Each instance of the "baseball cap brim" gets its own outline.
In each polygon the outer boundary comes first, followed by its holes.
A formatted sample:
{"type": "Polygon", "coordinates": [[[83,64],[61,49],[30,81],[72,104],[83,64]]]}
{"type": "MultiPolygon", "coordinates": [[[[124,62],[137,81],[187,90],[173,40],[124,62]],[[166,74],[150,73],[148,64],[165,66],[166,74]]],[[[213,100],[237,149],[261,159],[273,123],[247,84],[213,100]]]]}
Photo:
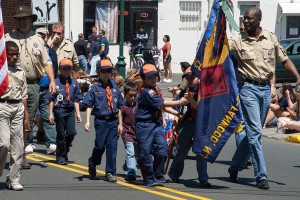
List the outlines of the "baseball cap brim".
{"type": "Polygon", "coordinates": [[[99,68],[105,70],[112,69],[112,67],[110,66],[96,66],[99,68]]]}
{"type": "Polygon", "coordinates": [[[153,74],[158,75],[158,72],[156,71],[152,71],[144,74],[145,77],[149,77],[153,75],[153,74]]]}

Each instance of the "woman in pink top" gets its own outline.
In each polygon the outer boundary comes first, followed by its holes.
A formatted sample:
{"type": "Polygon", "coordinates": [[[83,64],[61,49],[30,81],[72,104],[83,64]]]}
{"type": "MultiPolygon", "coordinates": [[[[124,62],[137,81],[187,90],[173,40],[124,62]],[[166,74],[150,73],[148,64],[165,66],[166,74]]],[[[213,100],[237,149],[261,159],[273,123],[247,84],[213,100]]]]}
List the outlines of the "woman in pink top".
{"type": "Polygon", "coordinates": [[[169,35],[164,35],[163,40],[165,43],[163,47],[162,46],[163,56],[163,63],[165,72],[164,79],[163,78],[162,82],[166,82],[171,83],[172,81],[172,73],[171,62],[172,58],[170,54],[171,48],[170,39],[169,35]]]}

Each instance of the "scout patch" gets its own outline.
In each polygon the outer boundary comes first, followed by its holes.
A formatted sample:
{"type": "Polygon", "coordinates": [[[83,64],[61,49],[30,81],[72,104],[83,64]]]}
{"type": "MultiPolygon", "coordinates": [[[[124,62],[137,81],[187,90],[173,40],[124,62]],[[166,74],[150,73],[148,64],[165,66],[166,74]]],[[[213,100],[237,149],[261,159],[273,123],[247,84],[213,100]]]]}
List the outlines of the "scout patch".
{"type": "Polygon", "coordinates": [[[35,42],[34,41],[33,46],[36,48],[38,48],[38,44],[35,42]]]}
{"type": "Polygon", "coordinates": [[[116,98],[114,98],[114,102],[117,102],[119,100],[116,98]]]}
{"type": "Polygon", "coordinates": [[[148,91],[148,94],[152,97],[157,93],[155,91],[151,89],[151,90],[148,91]]]}

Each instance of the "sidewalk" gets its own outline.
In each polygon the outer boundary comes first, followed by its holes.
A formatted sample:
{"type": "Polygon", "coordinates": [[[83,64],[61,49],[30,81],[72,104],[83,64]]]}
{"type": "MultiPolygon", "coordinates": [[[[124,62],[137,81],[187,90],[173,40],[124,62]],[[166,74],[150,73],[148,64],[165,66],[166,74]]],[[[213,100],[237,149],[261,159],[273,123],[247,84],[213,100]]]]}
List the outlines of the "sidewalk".
{"type": "MultiPolygon", "coordinates": [[[[276,127],[274,128],[269,128],[263,129],[263,136],[269,138],[279,140],[296,143],[300,143],[300,131],[299,133],[285,134],[281,131],[278,131],[277,133],[277,129],[276,127]]],[[[182,74],[180,74],[176,73],[175,75],[174,73],[172,78],[173,82],[171,83],[159,83],[157,84],[160,89],[161,89],[163,94],[164,94],[166,100],[172,100],[172,96],[170,92],[168,92],[168,87],[172,87],[176,86],[181,83],[181,78],[182,74]]],[[[161,79],[163,79],[163,73],[161,73],[161,79]]]]}

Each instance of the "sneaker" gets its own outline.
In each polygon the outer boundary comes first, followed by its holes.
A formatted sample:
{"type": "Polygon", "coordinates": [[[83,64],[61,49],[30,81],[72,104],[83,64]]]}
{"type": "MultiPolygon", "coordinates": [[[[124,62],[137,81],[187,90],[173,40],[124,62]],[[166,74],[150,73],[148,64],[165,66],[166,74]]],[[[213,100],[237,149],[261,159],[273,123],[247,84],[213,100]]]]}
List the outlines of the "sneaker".
{"type": "Polygon", "coordinates": [[[231,169],[231,166],[228,170],[229,175],[230,173],[229,180],[230,182],[237,183],[237,181],[238,171],[236,170],[231,169]]]}
{"type": "Polygon", "coordinates": [[[210,183],[207,181],[199,181],[199,184],[201,188],[211,188],[212,187],[211,183],[210,183]]]}
{"type": "Polygon", "coordinates": [[[24,154],[21,162],[21,169],[31,169],[31,166],[28,162],[25,156],[24,154]]]}
{"type": "Polygon", "coordinates": [[[16,191],[20,191],[23,190],[23,186],[19,183],[12,183],[10,179],[7,179],[6,182],[6,188],[12,190],[16,191]]]}
{"type": "Polygon", "coordinates": [[[96,176],[96,164],[95,166],[92,162],[92,158],[90,157],[88,160],[88,171],[91,178],[95,178],[96,176]]]}
{"type": "Polygon", "coordinates": [[[163,176],[159,178],[156,178],[156,181],[162,183],[168,183],[169,181],[170,180],[166,180],[164,176],[163,176]]]}
{"type": "Polygon", "coordinates": [[[32,154],[35,148],[36,150],[36,147],[32,144],[28,144],[25,149],[25,153],[28,154],[32,154]]]}
{"type": "Polygon", "coordinates": [[[154,182],[145,182],[145,185],[149,187],[163,186],[164,186],[163,183],[156,181],[152,181],[154,182]]]}
{"type": "Polygon", "coordinates": [[[52,155],[55,154],[56,150],[56,147],[58,147],[54,144],[50,144],[48,148],[47,149],[47,153],[48,155],[52,155]]]}
{"type": "Polygon", "coordinates": [[[163,83],[167,83],[168,81],[168,79],[164,78],[164,79],[160,81],[163,83]]]}
{"type": "Polygon", "coordinates": [[[117,182],[117,178],[113,175],[111,173],[107,173],[106,176],[106,181],[111,182],[117,182]]]}
{"type": "Polygon", "coordinates": [[[269,189],[269,185],[267,180],[266,179],[262,179],[262,180],[257,181],[256,186],[257,188],[262,189],[269,189]]]}
{"type": "Polygon", "coordinates": [[[60,157],[57,161],[57,164],[62,165],[67,165],[67,162],[65,158],[64,157],[60,157]]]}
{"type": "Polygon", "coordinates": [[[134,175],[129,175],[124,179],[128,182],[136,181],[136,176],[134,175]]]}
{"type": "Polygon", "coordinates": [[[168,83],[172,83],[172,79],[167,79],[166,82],[168,83]]]}
{"type": "Polygon", "coordinates": [[[180,179],[177,177],[170,177],[170,182],[173,183],[180,183],[180,179]]]}

